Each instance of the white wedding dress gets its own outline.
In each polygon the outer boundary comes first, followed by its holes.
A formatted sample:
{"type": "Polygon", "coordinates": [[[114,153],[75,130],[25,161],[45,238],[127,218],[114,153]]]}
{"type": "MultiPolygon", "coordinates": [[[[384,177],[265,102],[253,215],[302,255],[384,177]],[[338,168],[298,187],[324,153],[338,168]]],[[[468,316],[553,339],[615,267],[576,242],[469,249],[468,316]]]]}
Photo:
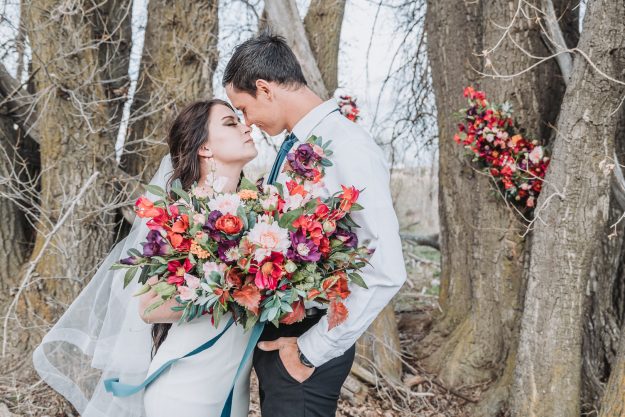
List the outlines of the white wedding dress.
{"type": "MultiPolygon", "coordinates": [[[[147,387],[144,396],[144,404],[147,417],[170,417],[174,416],[195,417],[219,417],[225,401],[229,394],[232,382],[250,337],[250,332],[244,333],[242,326],[233,324],[222,336],[217,343],[210,348],[191,357],[177,361],[155,381],[147,387]]],[[[150,365],[149,375],[170,359],[181,357],[219,333],[226,325],[231,315],[223,316],[217,329],[212,323],[210,316],[206,315],[187,323],[172,325],[167,337],[158,350],[150,365]]],[[[252,361],[248,360],[236,383],[234,392],[231,417],[247,417],[249,408],[249,383],[252,361]]]]}
{"type": "MultiPolygon", "coordinates": [[[[231,326],[213,346],[191,357],[179,360],[144,390],[126,397],[115,397],[105,389],[104,380],[118,377],[121,384],[138,385],[166,361],[183,356],[217,335],[228,322],[229,314],[223,317],[218,330],[213,326],[208,315],[187,323],[173,324],[167,337],[152,361],[150,357],[152,348],[151,325],[142,321],[139,314],[139,297],[132,296],[141,286],[136,282],[123,289],[125,270],[110,270],[111,266],[127,255],[128,248],[140,249],[148,231],[145,220],[137,218],[128,236],[114,247],[83,290],[44,338],[33,354],[33,364],[43,381],[70,401],[82,417],[158,417],[162,416],[219,417],[250,337],[239,324],[231,326]]],[[[233,397],[232,417],[248,416],[250,361],[248,360],[239,376],[233,397]]],[[[164,188],[173,169],[168,155],[162,160],[158,171],[150,183],[164,188]]],[[[158,197],[145,193],[151,200],[158,197]]]]}

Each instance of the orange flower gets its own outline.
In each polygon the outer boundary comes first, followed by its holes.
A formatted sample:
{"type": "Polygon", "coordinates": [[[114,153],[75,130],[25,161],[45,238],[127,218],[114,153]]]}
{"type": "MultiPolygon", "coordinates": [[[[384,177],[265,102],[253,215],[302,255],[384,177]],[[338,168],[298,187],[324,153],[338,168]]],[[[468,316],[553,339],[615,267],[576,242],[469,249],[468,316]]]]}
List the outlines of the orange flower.
{"type": "Polygon", "coordinates": [[[299,194],[305,197],[308,193],[304,188],[304,186],[300,184],[293,180],[291,180],[286,183],[290,195],[294,195],[299,194]]]}
{"type": "Polygon", "coordinates": [[[158,216],[162,213],[162,209],[156,208],[151,200],[145,197],[140,197],[135,204],[135,210],[137,214],[140,218],[152,218],[158,216]]]}
{"type": "Polygon", "coordinates": [[[341,202],[339,206],[339,209],[346,212],[350,210],[351,206],[355,203],[359,196],[359,190],[352,186],[353,187],[348,188],[342,185],[341,186],[343,190],[343,194],[340,196],[341,202]]]}
{"type": "Polygon", "coordinates": [[[172,225],[171,230],[175,233],[184,233],[189,227],[189,220],[187,215],[185,214],[184,214],[179,217],[179,219],[172,225]]]}
{"type": "Polygon", "coordinates": [[[258,195],[256,191],[250,190],[241,190],[238,194],[241,199],[244,200],[254,200],[258,198],[258,195]]]}
{"type": "Polygon", "coordinates": [[[240,218],[231,214],[227,214],[222,216],[216,221],[215,225],[216,229],[220,230],[228,234],[235,234],[241,231],[243,224],[240,218]]]}
{"type": "Polygon", "coordinates": [[[207,259],[210,257],[210,253],[202,248],[198,243],[195,242],[191,242],[190,252],[195,255],[200,259],[207,259]]]}

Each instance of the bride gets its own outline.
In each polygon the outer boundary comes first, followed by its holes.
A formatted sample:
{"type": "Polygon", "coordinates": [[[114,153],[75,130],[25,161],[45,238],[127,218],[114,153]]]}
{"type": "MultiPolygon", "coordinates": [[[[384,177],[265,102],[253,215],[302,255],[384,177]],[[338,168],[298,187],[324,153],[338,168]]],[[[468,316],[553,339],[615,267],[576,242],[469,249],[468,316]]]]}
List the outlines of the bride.
{"type": "MultiPolygon", "coordinates": [[[[134,223],[129,236],[114,247],[90,282],[46,336],[33,354],[34,366],[43,380],[69,400],[83,417],[120,416],[170,417],[175,414],[190,417],[218,417],[221,412],[250,337],[239,325],[230,327],[213,347],[176,362],[142,392],[128,397],[114,397],[104,389],[103,380],[115,378],[126,384],[138,384],[167,361],[181,357],[223,331],[230,317],[223,317],[217,329],[213,326],[210,315],[206,315],[187,323],[178,324],[181,313],[170,310],[177,303],[174,299],[145,315],[145,308],[158,297],[153,291],[136,298],[131,295],[139,289],[139,283],[134,283],[123,289],[123,271],[110,269],[111,265],[126,255],[128,249],[140,247],[148,232],[145,220],[137,218],[134,223]]],[[[250,135],[250,129],[239,120],[231,106],[225,101],[214,99],[193,103],[182,110],[171,126],[167,140],[170,152],[162,161],[158,171],[150,183],[164,187],[177,178],[188,191],[195,182],[207,193],[212,192],[211,185],[219,186],[225,192],[235,192],[241,177],[243,166],[256,157],[257,151],[250,135]]],[[[235,386],[231,417],[247,417],[249,406],[249,379],[251,364],[249,360],[235,386]]]]}

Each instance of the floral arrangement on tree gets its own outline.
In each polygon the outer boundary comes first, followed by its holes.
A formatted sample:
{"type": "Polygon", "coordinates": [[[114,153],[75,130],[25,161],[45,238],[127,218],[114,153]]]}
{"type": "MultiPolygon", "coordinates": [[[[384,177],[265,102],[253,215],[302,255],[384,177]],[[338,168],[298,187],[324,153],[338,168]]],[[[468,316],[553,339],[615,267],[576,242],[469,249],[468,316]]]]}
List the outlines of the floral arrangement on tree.
{"type": "Polygon", "coordinates": [[[350,120],[354,122],[360,119],[359,113],[360,111],[356,102],[356,99],[349,95],[340,95],[337,101],[338,103],[339,109],[342,115],[346,117],[350,120]]]}
{"type": "Polygon", "coordinates": [[[360,191],[353,187],[342,186],[342,190],[325,199],[320,198],[326,166],[331,166],[331,151],[320,137],[311,136],[308,140],[289,153],[283,169],[289,177],[285,189],[282,184],[270,185],[263,189],[243,178],[238,194],[222,193],[223,185],[215,180],[211,196],[203,187],[193,186],[189,193],[182,190],[179,181],[172,184],[170,195],[157,186],[148,186],[147,190],[161,199],[153,201],[141,196],[137,201],[134,209],[139,217],[148,219],[149,232],[142,251],[131,249],[128,257],[115,264],[114,268],[128,268],[124,280],[125,287],[140,273],[138,280],[143,285],[137,295],[153,290],[161,297],[145,311],[151,311],[173,297],[180,303],[173,310],[183,311],[181,321],[188,321],[205,314],[211,314],[216,326],[225,312],[231,312],[234,318],[248,329],[258,322],[266,322],[290,324],[302,320],[305,315],[304,301],[315,301],[329,304],[328,316],[330,327],[337,326],[347,318],[348,312],[343,302],[350,293],[348,282],[367,288],[358,271],[366,265],[372,251],[360,245],[353,229],[359,226],[351,218],[350,213],[364,208],[356,202],[360,191]],[[159,280],[151,285],[146,282],[155,275],[159,280]]]}
{"type": "Polygon", "coordinates": [[[477,91],[472,87],[465,87],[464,96],[468,99],[469,107],[461,111],[465,122],[458,124],[458,131],[454,136],[454,140],[465,147],[480,170],[492,176],[505,198],[522,209],[531,209],[535,206],[550,159],[545,150],[538,142],[525,136],[513,119],[511,106],[507,103],[500,105],[490,103],[483,91],[477,91]]]}

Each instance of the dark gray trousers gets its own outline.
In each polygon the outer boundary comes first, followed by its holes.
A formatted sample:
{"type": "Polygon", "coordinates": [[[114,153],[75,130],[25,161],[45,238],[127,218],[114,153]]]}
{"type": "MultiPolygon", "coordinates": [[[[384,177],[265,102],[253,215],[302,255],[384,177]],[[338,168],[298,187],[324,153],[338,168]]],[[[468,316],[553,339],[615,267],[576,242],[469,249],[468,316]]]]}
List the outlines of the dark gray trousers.
{"type": "MultiPolygon", "coordinates": [[[[351,369],[355,354],[355,346],[351,346],[342,356],[335,358],[315,369],[314,374],[301,384],[290,376],[279,357],[278,351],[265,352],[257,348],[254,353],[253,364],[259,380],[259,388],[261,411],[263,417],[330,417],[335,416],[340,390],[351,369]]],[[[274,340],[280,337],[297,337],[304,333],[322,317],[317,316],[289,326],[281,325],[278,329],[268,322],[260,340],[274,340]]]]}

